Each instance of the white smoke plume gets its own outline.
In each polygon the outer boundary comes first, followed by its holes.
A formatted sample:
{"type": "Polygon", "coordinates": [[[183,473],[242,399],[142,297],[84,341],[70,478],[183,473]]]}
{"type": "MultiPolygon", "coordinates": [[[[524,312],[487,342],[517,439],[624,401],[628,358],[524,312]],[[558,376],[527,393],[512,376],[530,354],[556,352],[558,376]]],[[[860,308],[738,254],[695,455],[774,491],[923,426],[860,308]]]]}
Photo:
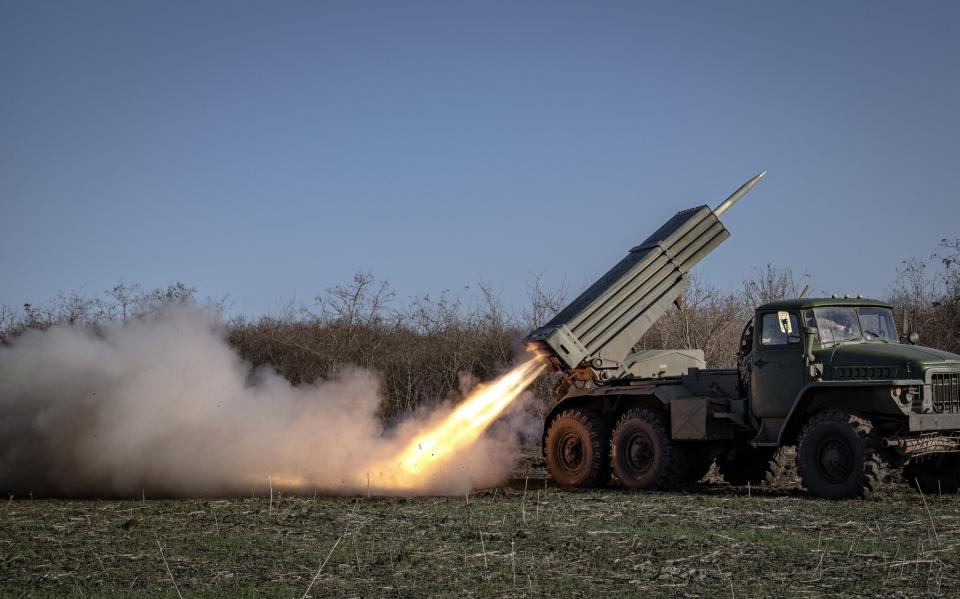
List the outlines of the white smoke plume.
{"type": "Polygon", "coordinates": [[[508,477],[518,453],[518,432],[539,427],[521,410],[511,411],[472,445],[416,483],[415,488],[395,489],[378,486],[376,473],[364,472],[368,465],[381,463],[450,411],[450,405],[414,416],[387,431],[377,416],[379,379],[374,373],[358,369],[342,371],[334,380],[295,388],[273,371],[262,369],[251,376],[250,367],[226,344],[224,327],[214,315],[195,307],[165,306],[147,317],[94,332],[85,327],[57,326],[45,331],[28,331],[0,349],[0,491],[22,495],[190,497],[262,494],[270,484],[290,491],[347,494],[461,494],[469,489],[500,484],[508,477]],[[369,489],[365,474],[373,475],[369,489]]]}

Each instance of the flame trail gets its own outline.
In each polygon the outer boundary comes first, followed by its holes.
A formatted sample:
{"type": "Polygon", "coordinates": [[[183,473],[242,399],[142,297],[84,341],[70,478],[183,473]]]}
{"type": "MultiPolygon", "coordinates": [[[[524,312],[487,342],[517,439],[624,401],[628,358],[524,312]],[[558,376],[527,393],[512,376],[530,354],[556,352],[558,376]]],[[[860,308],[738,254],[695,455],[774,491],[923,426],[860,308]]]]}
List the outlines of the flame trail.
{"type": "Polygon", "coordinates": [[[425,478],[435,474],[441,466],[460,451],[477,441],[486,428],[543,372],[545,365],[540,358],[532,358],[490,383],[478,387],[451,413],[439,423],[415,436],[402,450],[381,462],[369,466],[365,472],[376,473],[374,482],[379,489],[407,490],[419,487],[425,478]]]}

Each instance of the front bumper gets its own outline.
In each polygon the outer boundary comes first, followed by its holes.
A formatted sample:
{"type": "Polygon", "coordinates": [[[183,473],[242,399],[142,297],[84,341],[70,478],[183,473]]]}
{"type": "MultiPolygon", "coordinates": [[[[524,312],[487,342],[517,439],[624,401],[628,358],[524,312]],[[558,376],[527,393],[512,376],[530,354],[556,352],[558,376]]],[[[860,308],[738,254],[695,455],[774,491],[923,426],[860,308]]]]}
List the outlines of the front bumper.
{"type": "Polygon", "coordinates": [[[935,413],[918,414],[912,413],[909,416],[909,428],[910,432],[942,431],[960,430],[960,413],[941,414],[935,413]]]}

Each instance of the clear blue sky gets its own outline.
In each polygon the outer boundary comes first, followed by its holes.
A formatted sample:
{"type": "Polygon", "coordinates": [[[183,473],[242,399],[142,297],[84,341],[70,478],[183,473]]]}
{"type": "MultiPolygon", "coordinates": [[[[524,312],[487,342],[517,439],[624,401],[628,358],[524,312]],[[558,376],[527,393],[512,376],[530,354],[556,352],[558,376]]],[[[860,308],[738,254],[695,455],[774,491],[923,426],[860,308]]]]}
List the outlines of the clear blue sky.
{"type": "Polygon", "coordinates": [[[767,262],[809,272],[821,291],[882,294],[903,258],[930,255],[940,238],[960,236],[960,3],[952,2],[542,2],[37,2],[8,0],[0,6],[0,304],[42,301],[62,290],[101,291],[122,277],[151,287],[183,279],[211,297],[229,293],[237,311],[263,314],[291,296],[308,302],[316,292],[366,269],[393,283],[401,302],[411,295],[489,281],[516,307],[522,302],[531,272],[578,292],[678,209],[717,202],[761,169],[769,176],[723,219],[734,236],[698,268],[710,282],[730,289],[767,262]]]}

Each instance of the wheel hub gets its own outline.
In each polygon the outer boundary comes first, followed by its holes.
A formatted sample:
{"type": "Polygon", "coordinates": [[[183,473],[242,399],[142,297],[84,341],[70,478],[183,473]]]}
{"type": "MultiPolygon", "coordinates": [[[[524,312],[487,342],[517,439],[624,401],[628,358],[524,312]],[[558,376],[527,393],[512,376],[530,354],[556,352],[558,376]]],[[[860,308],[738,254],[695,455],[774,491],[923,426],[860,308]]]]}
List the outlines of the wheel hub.
{"type": "Polygon", "coordinates": [[[847,478],[852,472],[854,457],[853,453],[849,445],[838,439],[829,439],[821,445],[818,457],[818,464],[821,471],[830,482],[835,483],[839,482],[847,478]]]}
{"type": "Polygon", "coordinates": [[[646,434],[642,433],[636,433],[629,438],[626,447],[626,456],[630,467],[638,473],[644,473],[650,468],[654,458],[654,450],[652,442],[646,434]]]}
{"type": "Polygon", "coordinates": [[[584,463],[584,448],[582,440],[576,434],[565,434],[560,440],[559,445],[559,461],[562,468],[569,472],[575,471],[584,463]]]}

